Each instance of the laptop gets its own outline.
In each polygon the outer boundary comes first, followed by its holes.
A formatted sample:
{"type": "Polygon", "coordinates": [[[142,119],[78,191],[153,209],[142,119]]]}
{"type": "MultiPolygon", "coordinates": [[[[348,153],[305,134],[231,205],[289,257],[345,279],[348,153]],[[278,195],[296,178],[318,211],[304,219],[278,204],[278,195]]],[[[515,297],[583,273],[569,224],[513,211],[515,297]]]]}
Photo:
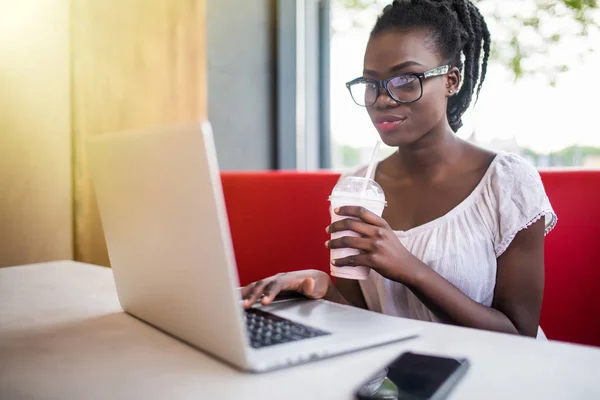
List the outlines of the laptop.
{"type": "Polygon", "coordinates": [[[241,370],[263,372],[418,336],[418,329],[412,321],[326,301],[292,298],[265,306],[258,304],[247,310],[243,309],[236,265],[211,127],[207,121],[98,135],[88,141],[88,159],[119,300],[126,312],[175,337],[241,370]]]}

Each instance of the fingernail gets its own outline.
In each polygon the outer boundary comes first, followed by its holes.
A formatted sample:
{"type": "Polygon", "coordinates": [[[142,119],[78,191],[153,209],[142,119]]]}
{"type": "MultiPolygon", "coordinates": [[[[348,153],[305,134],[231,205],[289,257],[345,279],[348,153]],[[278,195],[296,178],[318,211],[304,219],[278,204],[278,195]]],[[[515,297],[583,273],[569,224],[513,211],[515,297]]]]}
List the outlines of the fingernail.
{"type": "Polygon", "coordinates": [[[328,225],[325,230],[326,230],[326,233],[329,233],[330,231],[330,229],[328,225]]]}
{"type": "Polygon", "coordinates": [[[332,260],[331,263],[332,265],[336,265],[336,260],[332,260]]]}
{"type": "Polygon", "coordinates": [[[329,248],[329,242],[331,241],[327,240],[325,243],[325,247],[328,248],[329,248]]]}
{"type": "Polygon", "coordinates": [[[335,208],[334,211],[336,214],[339,213],[340,208],[335,208]]]}

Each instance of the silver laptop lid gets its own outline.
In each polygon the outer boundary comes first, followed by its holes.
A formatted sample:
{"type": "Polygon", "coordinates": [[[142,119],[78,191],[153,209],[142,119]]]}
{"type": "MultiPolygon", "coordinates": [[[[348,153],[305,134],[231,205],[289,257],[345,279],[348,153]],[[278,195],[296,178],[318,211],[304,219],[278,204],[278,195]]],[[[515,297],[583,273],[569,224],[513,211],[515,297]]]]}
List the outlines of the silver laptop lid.
{"type": "Polygon", "coordinates": [[[239,284],[212,133],[209,122],[169,126],[97,136],[88,142],[89,162],[119,299],[124,310],[173,335],[235,365],[246,365],[247,338],[237,288],[239,284]]]}

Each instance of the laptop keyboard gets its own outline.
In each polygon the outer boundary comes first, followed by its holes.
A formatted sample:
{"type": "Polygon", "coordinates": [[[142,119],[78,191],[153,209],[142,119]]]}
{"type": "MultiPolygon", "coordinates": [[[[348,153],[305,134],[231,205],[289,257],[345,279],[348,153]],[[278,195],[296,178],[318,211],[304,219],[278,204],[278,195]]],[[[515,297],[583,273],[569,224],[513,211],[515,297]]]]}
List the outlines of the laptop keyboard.
{"type": "Polygon", "coordinates": [[[322,336],[330,334],[329,332],[323,331],[282,318],[270,313],[254,308],[245,311],[245,319],[251,346],[256,349],[279,344],[322,336]]]}

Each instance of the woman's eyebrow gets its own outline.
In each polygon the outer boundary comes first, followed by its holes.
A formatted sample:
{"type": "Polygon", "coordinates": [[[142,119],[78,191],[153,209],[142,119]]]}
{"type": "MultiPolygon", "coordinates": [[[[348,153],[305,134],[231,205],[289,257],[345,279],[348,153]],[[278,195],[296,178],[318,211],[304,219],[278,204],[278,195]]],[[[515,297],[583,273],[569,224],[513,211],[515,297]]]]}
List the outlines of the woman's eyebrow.
{"type": "MultiPolygon", "coordinates": [[[[394,66],[390,68],[389,72],[396,72],[406,68],[410,66],[419,66],[423,65],[415,61],[407,61],[402,63],[401,63],[394,66]]],[[[364,69],[363,74],[366,75],[377,75],[377,72],[372,70],[366,69],[364,69]]]]}

